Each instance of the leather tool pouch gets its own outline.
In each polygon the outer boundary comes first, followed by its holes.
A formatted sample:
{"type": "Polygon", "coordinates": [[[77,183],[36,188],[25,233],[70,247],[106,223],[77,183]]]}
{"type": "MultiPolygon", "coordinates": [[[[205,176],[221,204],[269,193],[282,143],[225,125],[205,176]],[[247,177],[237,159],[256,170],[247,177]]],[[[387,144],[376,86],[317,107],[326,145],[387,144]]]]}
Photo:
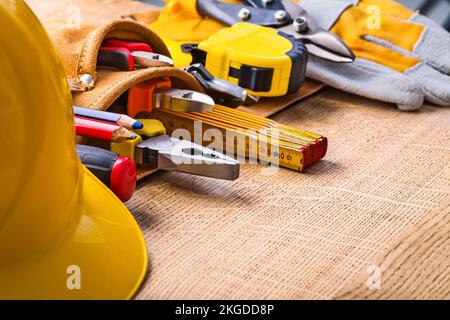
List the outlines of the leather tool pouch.
{"type": "MultiPolygon", "coordinates": [[[[160,12],[160,8],[155,7],[143,2],[126,0],[48,0],[44,1],[40,0],[26,0],[33,10],[44,23],[50,19],[58,19],[67,23],[67,19],[71,16],[69,8],[74,7],[80,8],[80,15],[84,22],[95,23],[106,22],[119,17],[127,17],[131,20],[137,21],[146,26],[156,21],[160,12]]],[[[308,79],[299,91],[290,95],[282,97],[261,99],[259,103],[250,107],[240,107],[241,110],[258,115],[268,117],[305,98],[321,90],[326,85],[308,79]]],[[[81,48],[90,32],[94,29],[92,26],[82,25],[81,28],[75,29],[65,28],[65,31],[61,30],[53,30],[47,26],[47,29],[56,40],[60,39],[64,41],[56,44],[60,52],[63,59],[68,54],[72,55],[68,59],[72,61],[71,65],[74,69],[78,64],[78,57],[80,56],[81,48]],[[72,53],[63,47],[67,45],[71,47],[72,53]]],[[[63,60],[65,65],[69,65],[67,60],[63,60]]],[[[77,102],[81,97],[76,97],[77,102]]],[[[88,96],[85,93],[82,97],[88,96]]]]}
{"type": "MultiPolygon", "coordinates": [[[[165,45],[156,34],[141,24],[127,19],[120,19],[99,26],[91,25],[82,25],[77,28],[71,28],[64,24],[53,22],[46,25],[47,29],[60,56],[66,71],[68,80],[72,89],[74,105],[100,110],[108,110],[116,100],[131,88],[140,83],[160,77],[170,78],[173,88],[190,89],[200,92],[204,92],[199,83],[188,73],[174,67],[154,67],[130,71],[123,71],[112,69],[97,69],[97,61],[98,51],[104,39],[117,38],[130,41],[144,42],[150,45],[155,53],[159,53],[170,57],[170,55],[165,45]]],[[[143,168],[138,168],[138,177],[141,178],[154,171],[143,168]]],[[[77,137],[77,143],[87,142],[77,137]]]]}

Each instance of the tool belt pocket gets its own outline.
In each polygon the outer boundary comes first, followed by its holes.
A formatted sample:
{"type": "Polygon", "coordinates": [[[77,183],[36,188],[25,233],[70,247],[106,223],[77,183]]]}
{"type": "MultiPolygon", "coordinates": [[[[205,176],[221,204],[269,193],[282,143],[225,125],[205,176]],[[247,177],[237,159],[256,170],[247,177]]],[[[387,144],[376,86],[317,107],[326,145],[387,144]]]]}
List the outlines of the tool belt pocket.
{"type": "Polygon", "coordinates": [[[71,27],[59,21],[53,21],[46,24],[46,28],[51,37],[63,64],[72,92],[75,105],[100,110],[106,110],[126,91],[140,83],[161,77],[171,81],[172,88],[189,89],[201,92],[205,92],[195,78],[188,73],[179,69],[168,66],[151,67],[129,71],[122,71],[118,69],[98,69],[97,60],[102,43],[108,39],[119,39],[123,41],[136,42],[148,44],[155,53],[170,57],[169,51],[158,35],[140,23],[127,19],[120,19],[99,26],[84,24],[77,27],[71,27]]]}
{"type": "MultiPolygon", "coordinates": [[[[124,41],[148,44],[154,53],[170,57],[168,49],[159,37],[152,31],[140,23],[125,19],[121,19],[99,26],[83,25],[75,29],[59,24],[47,25],[47,29],[59,54],[66,71],[67,77],[72,90],[73,101],[75,105],[98,110],[108,110],[112,106],[132,88],[142,83],[155,80],[170,84],[171,88],[188,89],[200,92],[205,92],[195,78],[185,71],[169,66],[158,66],[128,71],[124,71],[114,68],[98,68],[98,55],[103,43],[108,39],[118,39],[124,41]]],[[[77,143],[86,143],[86,139],[77,137],[77,143]]],[[[142,168],[140,177],[145,175],[142,168]]]]}
{"type": "Polygon", "coordinates": [[[157,34],[143,25],[130,19],[119,19],[98,26],[89,24],[82,24],[78,26],[71,26],[59,21],[52,21],[46,24],[46,28],[51,37],[64,66],[76,103],[80,101],[83,106],[98,109],[107,109],[118,92],[122,91],[119,95],[138,83],[157,77],[164,76],[173,78],[173,85],[196,90],[203,91],[194,78],[185,72],[171,67],[151,67],[132,71],[108,70],[99,70],[97,66],[99,50],[106,39],[120,39],[124,41],[133,41],[148,44],[155,53],[170,57],[167,47],[157,34]]]}
{"type": "Polygon", "coordinates": [[[47,23],[46,27],[60,56],[64,66],[73,91],[84,91],[92,89],[96,84],[98,76],[97,71],[97,57],[102,44],[106,39],[117,38],[127,41],[131,41],[144,42],[150,45],[155,53],[159,53],[165,55],[169,55],[168,49],[157,35],[152,31],[141,24],[127,19],[121,19],[97,26],[90,24],[82,24],[78,26],[72,26],[65,24],[60,21],[52,21],[47,23]]]}

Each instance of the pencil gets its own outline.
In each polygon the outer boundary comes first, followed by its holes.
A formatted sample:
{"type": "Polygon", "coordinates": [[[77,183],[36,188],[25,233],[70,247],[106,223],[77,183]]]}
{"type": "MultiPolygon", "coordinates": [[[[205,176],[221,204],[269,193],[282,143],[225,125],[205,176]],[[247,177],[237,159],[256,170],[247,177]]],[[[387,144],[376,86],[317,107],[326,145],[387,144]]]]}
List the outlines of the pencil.
{"type": "Polygon", "coordinates": [[[129,139],[135,139],[136,135],[127,129],[123,127],[113,123],[85,118],[76,116],[75,119],[75,126],[77,135],[100,140],[111,142],[123,142],[129,139]]]}
{"type": "Polygon", "coordinates": [[[75,116],[79,116],[81,117],[99,120],[103,121],[116,123],[118,125],[124,127],[128,129],[132,129],[134,130],[143,128],[143,124],[140,122],[126,115],[116,113],[97,110],[76,106],[74,106],[74,112],[75,116]]]}

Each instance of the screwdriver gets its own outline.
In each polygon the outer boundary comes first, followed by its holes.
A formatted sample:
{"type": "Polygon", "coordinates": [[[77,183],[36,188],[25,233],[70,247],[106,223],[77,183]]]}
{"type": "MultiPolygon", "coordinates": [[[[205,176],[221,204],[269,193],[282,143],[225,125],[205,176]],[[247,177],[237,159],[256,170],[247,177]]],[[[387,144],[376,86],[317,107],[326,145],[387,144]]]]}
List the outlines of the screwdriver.
{"type": "Polygon", "coordinates": [[[79,157],[84,166],[87,168],[102,182],[123,202],[129,201],[135,191],[137,178],[136,173],[136,166],[134,162],[131,158],[124,156],[120,156],[116,153],[103,149],[85,145],[77,145],[76,150],[79,157]]]}

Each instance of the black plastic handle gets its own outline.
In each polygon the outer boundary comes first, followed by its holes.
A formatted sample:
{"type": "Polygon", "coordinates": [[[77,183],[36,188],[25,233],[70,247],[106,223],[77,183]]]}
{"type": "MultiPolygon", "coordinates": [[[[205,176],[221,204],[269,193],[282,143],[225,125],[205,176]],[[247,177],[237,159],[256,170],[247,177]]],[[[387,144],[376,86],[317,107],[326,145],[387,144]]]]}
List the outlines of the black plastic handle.
{"type": "Polygon", "coordinates": [[[115,68],[124,71],[130,71],[130,60],[132,57],[124,52],[118,50],[104,49],[100,49],[98,53],[97,61],[97,65],[99,66],[115,68]]]}
{"type": "Polygon", "coordinates": [[[107,186],[110,187],[111,182],[110,180],[113,167],[118,158],[118,154],[107,150],[90,146],[84,145],[76,145],[76,150],[79,157],[84,166],[88,168],[95,176],[107,186]]]}

